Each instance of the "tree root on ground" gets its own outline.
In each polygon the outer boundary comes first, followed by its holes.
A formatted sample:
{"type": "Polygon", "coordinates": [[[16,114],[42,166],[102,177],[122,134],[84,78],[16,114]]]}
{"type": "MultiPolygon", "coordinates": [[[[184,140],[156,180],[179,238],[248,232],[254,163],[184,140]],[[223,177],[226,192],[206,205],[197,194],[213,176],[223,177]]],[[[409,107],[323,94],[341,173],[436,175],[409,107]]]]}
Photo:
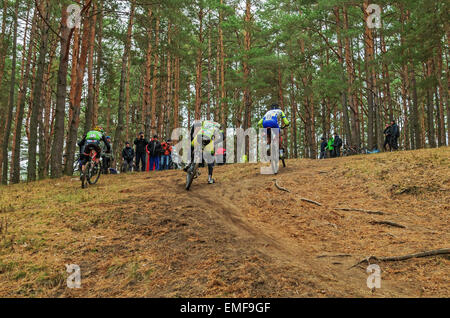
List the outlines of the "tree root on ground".
{"type": "Polygon", "coordinates": [[[370,260],[372,259],[376,261],[386,262],[391,261],[402,261],[411,259],[416,258],[420,258],[433,256],[440,255],[446,255],[450,254],[450,248],[443,248],[445,249],[440,249],[427,251],[419,253],[409,254],[406,255],[389,257],[379,258],[375,256],[371,256],[364,259],[349,268],[349,269],[353,268],[365,262],[369,263],[370,265],[370,260]]]}

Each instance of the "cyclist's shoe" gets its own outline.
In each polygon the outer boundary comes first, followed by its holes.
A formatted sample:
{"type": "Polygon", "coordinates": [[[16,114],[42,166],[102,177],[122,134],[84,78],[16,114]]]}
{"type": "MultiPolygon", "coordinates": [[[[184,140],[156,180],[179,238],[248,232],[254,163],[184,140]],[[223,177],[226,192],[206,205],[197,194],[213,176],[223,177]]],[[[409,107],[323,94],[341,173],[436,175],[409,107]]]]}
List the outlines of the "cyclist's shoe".
{"type": "Polygon", "coordinates": [[[210,175],[208,179],[208,184],[213,184],[216,182],[214,180],[210,175]]]}

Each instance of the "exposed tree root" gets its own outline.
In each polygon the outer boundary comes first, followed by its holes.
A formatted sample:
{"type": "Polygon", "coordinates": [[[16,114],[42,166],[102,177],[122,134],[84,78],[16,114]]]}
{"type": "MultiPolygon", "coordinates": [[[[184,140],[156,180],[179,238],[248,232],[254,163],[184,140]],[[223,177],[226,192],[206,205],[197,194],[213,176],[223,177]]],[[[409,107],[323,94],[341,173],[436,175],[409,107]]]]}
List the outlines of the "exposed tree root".
{"type": "Polygon", "coordinates": [[[360,212],[368,214],[379,215],[383,215],[388,214],[390,213],[379,211],[373,211],[360,209],[350,208],[333,208],[336,210],[347,211],[352,212],[352,211],[356,212],[360,212]]]}
{"type": "Polygon", "coordinates": [[[388,221],[372,221],[369,223],[376,225],[386,225],[395,227],[400,228],[406,228],[406,226],[396,223],[388,221]]]}
{"type": "Polygon", "coordinates": [[[279,190],[287,192],[291,193],[289,192],[291,191],[283,187],[279,186],[278,181],[277,179],[274,179],[275,183],[275,185],[279,190]]]}
{"type": "Polygon", "coordinates": [[[320,206],[322,206],[322,204],[318,202],[304,198],[301,198],[301,200],[306,202],[314,204],[320,206]]]}
{"type": "Polygon", "coordinates": [[[349,268],[350,269],[355,267],[365,262],[369,263],[370,265],[370,260],[372,259],[376,261],[386,262],[391,261],[402,261],[410,259],[417,258],[427,257],[439,255],[446,255],[450,254],[450,248],[443,248],[445,249],[440,249],[422,252],[420,253],[409,254],[401,256],[395,256],[391,257],[379,258],[375,256],[371,256],[360,261],[354,265],[349,268]]]}

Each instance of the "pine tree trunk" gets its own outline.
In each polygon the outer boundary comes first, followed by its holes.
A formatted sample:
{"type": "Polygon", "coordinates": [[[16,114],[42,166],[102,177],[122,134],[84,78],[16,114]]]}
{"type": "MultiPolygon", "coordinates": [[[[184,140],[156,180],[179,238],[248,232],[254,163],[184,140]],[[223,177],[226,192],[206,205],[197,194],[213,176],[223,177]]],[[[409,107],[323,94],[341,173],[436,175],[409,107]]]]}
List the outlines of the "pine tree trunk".
{"type": "MultiPolygon", "coordinates": [[[[35,33],[36,29],[37,14],[36,10],[32,19],[32,26],[28,43],[28,50],[25,58],[26,36],[24,36],[22,71],[22,81],[21,81],[19,94],[17,100],[17,107],[13,140],[12,155],[11,183],[20,183],[20,161],[22,128],[26,98],[26,94],[28,89],[30,71],[32,55],[34,50],[35,33]]],[[[27,27],[28,25],[28,17],[27,19],[27,27]]]]}
{"type": "MultiPolygon", "coordinates": [[[[47,167],[48,159],[48,146],[50,130],[51,113],[52,109],[52,91],[51,84],[49,80],[50,79],[54,56],[58,42],[53,40],[53,45],[50,49],[49,53],[50,55],[48,64],[47,69],[44,75],[44,84],[46,84],[44,87],[42,99],[42,106],[39,115],[39,125],[38,129],[39,141],[39,150],[38,173],[39,179],[44,179],[48,174],[48,165],[47,167]]],[[[51,36],[48,43],[52,43],[51,36]]]]}
{"type": "MultiPolygon", "coordinates": [[[[252,20],[251,9],[251,0],[246,0],[246,10],[244,22],[244,49],[245,51],[243,64],[244,74],[244,129],[247,129],[251,127],[251,119],[252,99],[250,87],[250,72],[251,72],[249,64],[252,37],[251,36],[251,25],[252,20]]],[[[246,148],[248,153],[250,148],[248,144],[247,144],[246,148]]]]}
{"type": "MultiPolygon", "coordinates": [[[[127,34],[126,39],[124,45],[124,50],[122,58],[121,79],[120,81],[119,94],[118,114],[117,125],[114,138],[114,145],[121,145],[123,142],[122,138],[122,134],[124,129],[124,117],[125,95],[125,91],[127,72],[128,59],[130,54],[130,50],[132,37],[133,22],[135,11],[135,2],[136,1],[132,0],[128,24],[127,34]]],[[[115,150],[119,149],[117,146],[115,150]]]]}
{"type": "MultiPolygon", "coordinates": [[[[71,85],[71,89],[70,108],[71,114],[69,122],[69,129],[66,147],[66,157],[65,174],[69,176],[73,174],[73,166],[80,118],[82,90],[83,80],[86,66],[88,50],[88,46],[90,42],[90,35],[92,18],[89,18],[91,10],[90,9],[91,1],[89,1],[86,6],[86,16],[83,22],[83,33],[79,59],[76,59],[75,71],[75,77],[71,77],[74,81],[74,85],[71,85]],[[71,92],[73,87],[73,93],[71,92]]],[[[74,47],[74,51],[78,52],[78,46],[74,47]]],[[[73,69],[71,73],[74,73],[73,69]]]]}
{"type": "Polygon", "coordinates": [[[156,22],[155,35],[155,49],[153,73],[152,89],[152,93],[151,116],[151,135],[153,136],[155,133],[157,128],[156,115],[157,88],[158,71],[159,57],[158,51],[157,49],[159,45],[159,41],[160,19],[159,14],[157,14],[156,22]]]}
{"type": "Polygon", "coordinates": [[[51,159],[51,178],[58,178],[62,176],[62,157],[64,142],[64,132],[65,110],[65,104],[67,92],[67,78],[70,43],[70,38],[73,33],[73,28],[71,31],[67,25],[68,13],[63,9],[61,21],[60,56],[58,74],[56,98],[55,115],[51,159]]]}
{"type": "MultiPolygon", "coordinates": [[[[372,31],[365,22],[365,67],[367,86],[368,117],[367,128],[367,132],[368,140],[367,144],[369,149],[371,150],[375,148],[377,144],[375,140],[374,129],[374,104],[373,83],[373,79],[372,75],[373,71],[374,49],[374,40],[372,31]]],[[[370,1],[365,0],[363,5],[364,19],[365,21],[368,17],[367,9],[370,1]]]]}
{"type": "Polygon", "coordinates": [[[196,91],[195,104],[195,120],[201,120],[202,93],[201,89],[202,83],[202,67],[203,57],[202,53],[203,35],[203,20],[204,14],[202,5],[200,6],[198,16],[199,22],[198,43],[199,47],[197,48],[196,59],[196,82],[195,87],[196,91]]]}
{"type": "Polygon", "coordinates": [[[97,16],[96,12],[97,8],[96,3],[94,0],[93,8],[93,12],[94,12],[91,23],[90,40],[89,47],[87,75],[88,73],[88,88],[86,108],[85,115],[85,122],[84,131],[87,132],[93,128],[94,116],[94,93],[95,95],[94,86],[94,76],[93,72],[94,54],[95,43],[96,29],[96,22],[97,16]]]}
{"type": "MultiPolygon", "coordinates": [[[[353,64],[351,46],[350,39],[347,35],[345,38],[345,56],[347,68],[348,82],[348,92],[347,90],[351,114],[351,119],[352,129],[351,129],[353,144],[359,150],[361,146],[359,127],[359,116],[358,109],[356,103],[355,92],[353,91],[354,87],[354,68],[353,64]]],[[[348,20],[347,8],[344,5],[343,9],[343,13],[344,31],[348,32],[349,25],[348,20]]]]}
{"type": "Polygon", "coordinates": [[[98,123],[99,104],[100,92],[100,77],[102,68],[103,58],[102,42],[103,36],[103,14],[102,16],[103,8],[103,0],[99,0],[98,22],[97,41],[97,53],[96,66],[95,87],[94,96],[93,117],[93,121],[92,126],[96,126],[98,123]]]}
{"type": "MultiPolygon", "coordinates": [[[[221,99],[220,103],[221,105],[221,119],[222,129],[226,132],[228,114],[227,113],[227,107],[225,87],[225,58],[224,45],[222,25],[223,21],[223,11],[219,9],[219,28],[218,33],[219,31],[220,54],[220,69],[221,89],[220,87],[221,95],[220,94],[221,99]]],[[[224,1],[220,0],[220,4],[223,5],[224,1]]]]}
{"type": "Polygon", "coordinates": [[[12,64],[11,69],[11,76],[9,92],[8,111],[6,121],[6,125],[3,138],[2,153],[3,153],[2,160],[3,160],[2,167],[2,184],[8,184],[8,150],[10,134],[12,123],[15,100],[16,63],[17,53],[16,49],[17,47],[17,40],[18,18],[19,1],[17,1],[15,5],[14,17],[13,19],[14,23],[13,30],[12,64]]]}
{"type": "MultiPolygon", "coordinates": [[[[348,106],[347,102],[348,100],[346,91],[342,91],[341,96],[342,109],[343,117],[343,123],[345,134],[346,143],[350,145],[353,144],[349,118],[348,111],[348,106]]],[[[341,31],[342,23],[340,17],[340,8],[335,6],[334,11],[336,22],[336,29],[338,46],[339,62],[344,70],[343,44],[342,46],[341,31]]],[[[346,81],[344,72],[342,74],[342,81],[346,81]]]]}
{"type": "MultiPolygon", "coordinates": [[[[8,4],[9,0],[3,0],[2,22],[2,27],[0,37],[0,87],[2,86],[2,82],[3,80],[5,63],[6,55],[8,51],[9,41],[5,41],[6,29],[7,19],[8,13],[7,15],[8,4]]],[[[3,131],[2,127],[0,127],[0,134],[2,130],[3,131]]]]}
{"type": "MultiPolygon", "coordinates": [[[[152,31],[151,24],[150,22],[147,31],[147,39],[148,41],[146,53],[146,64],[145,70],[143,99],[142,116],[142,122],[144,123],[143,128],[146,136],[150,135],[150,125],[151,115],[150,111],[151,103],[151,74],[152,52],[152,31]]],[[[151,7],[148,10],[148,21],[152,21],[152,17],[153,13],[151,7]]]]}
{"type": "MultiPolygon", "coordinates": [[[[27,181],[36,181],[36,161],[38,137],[39,114],[41,113],[42,105],[42,90],[44,78],[44,73],[45,61],[48,45],[48,38],[49,28],[44,21],[41,21],[41,39],[39,53],[39,58],[37,63],[37,67],[34,91],[33,92],[33,104],[30,119],[30,138],[28,148],[28,165],[27,172],[28,174],[27,181]]],[[[48,3],[46,2],[41,10],[42,15],[48,20],[50,9],[48,3]]]]}

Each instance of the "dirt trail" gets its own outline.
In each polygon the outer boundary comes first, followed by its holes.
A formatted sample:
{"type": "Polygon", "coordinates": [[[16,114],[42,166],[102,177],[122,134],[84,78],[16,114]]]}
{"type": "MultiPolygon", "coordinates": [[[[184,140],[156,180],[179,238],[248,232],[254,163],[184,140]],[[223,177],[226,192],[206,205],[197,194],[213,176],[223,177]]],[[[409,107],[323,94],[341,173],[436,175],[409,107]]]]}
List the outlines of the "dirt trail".
{"type": "Polygon", "coordinates": [[[393,256],[450,246],[449,221],[450,199],[449,148],[439,150],[375,155],[324,161],[290,160],[277,176],[260,175],[260,165],[234,165],[217,167],[215,171],[216,185],[206,185],[205,168],[188,193],[184,189],[185,174],[181,171],[174,171],[103,177],[95,188],[98,197],[92,200],[89,191],[80,192],[78,181],[46,181],[21,187],[0,188],[6,196],[20,198],[12,204],[7,200],[1,201],[3,214],[11,221],[10,229],[0,254],[0,296],[125,297],[411,297],[450,296],[449,258],[440,256],[392,263],[380,263],[383,287],[373,292],[366,287],[366,264],[350,269],[356,262],[368,256],[393,256]],[[66,289],[63,264],[79,264],[82,269],[83,286],[81,290],[66,289]],[[336,206],[385,211],[385,216],[335,210],[336,206]],[[389,221],[407,226],[402,228],[373,224],[374,221],[389,221]],[[274,185],[274,178],[291,192],[280,191],[274,185]],[[322,207],[304,201],[301,197],[320,202],[322,207]],[[48,188],[54,189],[51,197],[45,194],[48,188]]]}

